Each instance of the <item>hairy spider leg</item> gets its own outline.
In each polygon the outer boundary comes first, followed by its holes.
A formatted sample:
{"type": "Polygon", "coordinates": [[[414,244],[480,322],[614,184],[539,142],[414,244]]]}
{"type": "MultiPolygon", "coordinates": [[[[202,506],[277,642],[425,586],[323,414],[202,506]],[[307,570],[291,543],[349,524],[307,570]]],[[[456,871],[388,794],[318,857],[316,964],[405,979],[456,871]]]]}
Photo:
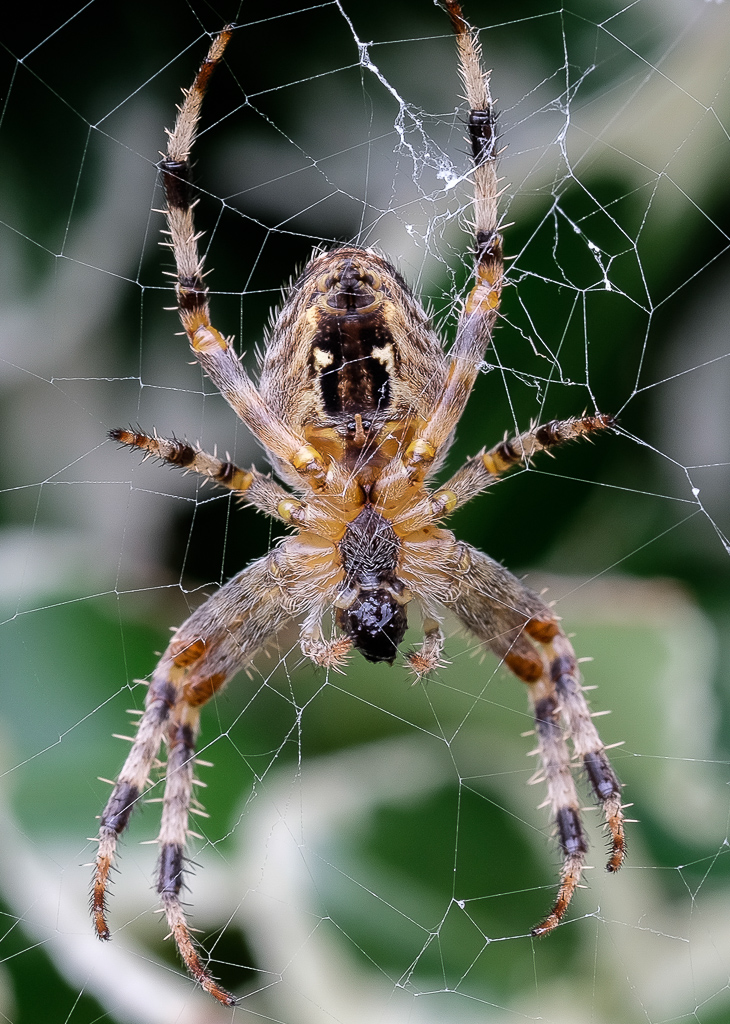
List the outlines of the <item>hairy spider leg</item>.
{"type": "Polygon", "coordinates": [[[626,844],[621,799],[621,785],[611,765],[594,724],[581,685],[576,656],[568,639],[553,618],[540,621],[534,618],[526,625],[526,631],[543,645],[549,660],[548,672],[529,688],[534,710],[538,745],[548,790],[548,802],[553,808],[559,841],[564,857],[560,886],[554,905],[547,917],[530,931],[533,936],[545,936],[560,923],[579,882],[587,848],[587,843],[576,801],[564,735],[569,736],[577,758],[581,760],[595,797],[602,806],[612,845],[606,868],[610,873],[619,870],[625,860],[626,844]],[[565,732],[560,727],[561,718],[565,732]]]}
{"type": "Polygon", "coordinates": [[[559,892],[550,914],[531,931],[533,935],[545,935],[561,921],[580,878],[587,849],[566,741],[569,737],[576,755],[581,760],[596,799],[601,803],[611,838],[611,848],[607,869],[613,872],[621,868],[626,850],[621,803],[621,788],[596,729],[580,683],[577,660],[571,644],[555,616],[543,601],[497,562],[468,545],[461,545],[461,582],[458,595],[449,602],[462,623],[497,654],[517,677],[526,682],[535,717],[537,739],[542,769],[564,859],[559,892]]]}
{"type": "Polygon", "coordinates": [[[543,451],[550,453],[553,448],[573,440],[577,440],[614,425],[613,417],[601,414],[562,421],[555,420],[504,440],[489,450],[484,450],[466,461],[450,479],[432,493],[423,487],[421,498],[404,504],[402,510],[393,515],[392,522],[402,537],[442,520],[477,495],[499,481],[504,474],[517,466],[527,467],[533,456],[543,451]]]}
{"type": "Polygon", "coordinates": [[[558,892],[551,910],[541,923],[530,930],[533,936],[545,935],[558,925],[568,908],[580,880],[588,848],[588,844],[581,818],[577,793],[570,765],[570,757],[564,732],[561,727],[559,708],[554,682],[547,674],[529,685],[529,694],[534,713],[537,744],[541,767],[531,781],[545,781],[547,789],[546,804],[551,807],[557,830],[558,840],[563,856],[558,892]]]}
{"type": "Polygon", "coordinates": [[[324,457],[305,438],[290,428],[268,406],[244,369],[230,342],[211,324],[208,289],[204,282],[203,261],[198,249],[199,236],[194,227],[190,156],[197,133],[202,102],[213,72],[221,60],[233,30],[229,25],[215,37],[191,87],[183,92],[183,102],[179,105],[175,126],[169,133],[167,151],[160,163],[165,196],[169,243],[174,255],[178,312],[193,353],[203,369],[240,418],[263,445],[284,473],[306,483],[315,490],[320,490],[335,477],[345,487],[346,475],[332,466],[326,467],[324,457]]]}
{"type": "Polygon", "coordinates": [[[583,691],[576,657],[571,644],[561,629],[544,646],[550,660],[550,673],[556,689],[562,719],[569,734],[576,755],[582,762],[595,797],[602,805],[606,824],[611,840],[611,853],[605,868],[611,873],[619,870],[625,858],[626,848],[621,799],[621,784],[616,776],[594,723],[583,691]]]}
{"type": "Polygon", "coordinates": [[[489,88],[489,74],[483,71],[481,48],[477,37],[463,17],[460,4],[452,0],[445,0],[456,38],[460,71],[470,109],[467,125],[473,160],[475,264],[475,284],[467,297],[458,325],[456,339],[450,354],[449,372],[443,392],[433,411],[404,455],[406,464],[413,472],[423,461],[428,465],[451,436],[465,408],[494,329],[500,301],[504,268],[502,242],[499,230],[496,115],[489,88]]]}
{"type": "Polygon", "coordinates": [[[480,44],[475,34],[463,17],[460,4],[452,0],[445,1],[456,37],[460,72],[470,109],[467,126],[473,160],[475,264],[475,283],[468,296],[459,320],[456,339],[451,349],[445,382],[429,414],[404,451],[396,456],[382,474],[374,490],[375,506],[385,510],[398,505],[414,483],[423,481],[450,442],[475,382],[496,322],[501,294],[504,267],[501,235],[499,231],[496,116],[489,89],[489,74],[483,71],[480,44]]]}
{"type": "Polygon", "coordinates": [[[562,420],[554,420],[542,425],[536,425],[514,437],[505,439],[490,449],[482,451],[465,462],[459,470],[432,495],[434,505],[443,504],[447,512],[453,511],[498,481],[507,472],[517,466],[527,467],[535,455],[541,452],[550,452],[554,448],[574,440],[578,440],[613,426],[615,421],[611,415],[598,414],[562,420]]]}
{"type": "Polygon", "coordinates": [[[177,631],[153,673],[136,737],[101,818],[92,897],[92,913],[97,934],[102,940],[110,937],[106,916],[106,896],[118,838],[126,828],[132,811],[142,796],[163,740],[168,744],[168,761],[159,846],[158,888],[170,928],[187,969],[206,991],[225,1004],[234,1005],[235,999],[219,986],[194,947],[180,899],[192,788],[193,758],[201,708],[251,659],[282,626],[301,610],[297,596],[280,585],[283,547],[252,563],[199,607],[177,631]]]}
{"type": "Polygon", "coordinates": [[[176,438],[164,438],[122,429],[114,429],[109,432],[109,438],[127,446],[145,452],[145,457],[157,458],[168,464],[197,474],[204,479],[235,492],[245,504],[251,505],[268,516],[287,522],[291,522],[291,515],[283,515],[281,510],[294,501],[290,493],[268,475],[263,474],[253,467],[249,470],[244,470],[228,460],[223,460],[176,438]]]}

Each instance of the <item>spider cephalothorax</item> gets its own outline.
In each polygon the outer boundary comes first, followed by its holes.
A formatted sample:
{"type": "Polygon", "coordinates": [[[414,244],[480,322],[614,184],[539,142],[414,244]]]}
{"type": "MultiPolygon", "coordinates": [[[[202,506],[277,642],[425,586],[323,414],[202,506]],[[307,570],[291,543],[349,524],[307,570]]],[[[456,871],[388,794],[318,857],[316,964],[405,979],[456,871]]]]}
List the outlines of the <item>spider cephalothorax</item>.
{"type": "Polygon", "coordinates": [[[316,254],[290,289],[268,337],[258,388],[244,370],[231,344],[212,324],[192,213],[190,158],[204,92],[234,30],[226,28],[215,38],[191,88],[186,91],[161,165],[170,246],[176,262],[178,311],[193,353],[214,384],[265,449],[276,472],[295,493],[253,468],[247,470],[179,441],[122,430],[111,432],[115,440],[196,472],[237,493],[244,502],[292,527],[295,534],[247,567],[199,607],[177,631],[152,674],[138,733],[101,819],[91,910],[99,937],[108,939],[105,898],[117,840],[142,794],[162,743],[168,750],[157,887],[170,928],[188,970],[208,992],[229,1006],[236,1000],[217,983],[194,946],[180,898],[200,709],[290,620],[300,619],[300,648],[317,666],[340,667],[353,647],[371,661],[394,662],[406,629],[408,604],[419,608],[424,642],[405,656],[417,679],[441,665],[443,615],[448,611],[528,686],[542,770],[564,860],[558,893],[551,911],[531,934],[546,934],[559,923],[579,882],[587,849],[567,740],[603,810],[611,845],[608,870],[618,870],[626,853],[620,789],[582,692],[576,656],[552,609],[498,563],[438,525],[448,514],[537,453],[612,425],[612,418],[599,414],[537,426],[469,459],[447,482],[433,490],[427,483],[445,457],[476,378],[495,325],[502,287],[503,261],[497,204],[495,117],[476,36],[464,20],[457,0],[445,0],[457,41],[461,71],[470,108],[468,132],[474,164],[474,281],[461,312],[456,338],[447,355],[424,310],[394,268],[375,250],[349,245],[316,254]],[[336,629],[331,640],[323,637],[322,619],[331,613],[336,629]]]}

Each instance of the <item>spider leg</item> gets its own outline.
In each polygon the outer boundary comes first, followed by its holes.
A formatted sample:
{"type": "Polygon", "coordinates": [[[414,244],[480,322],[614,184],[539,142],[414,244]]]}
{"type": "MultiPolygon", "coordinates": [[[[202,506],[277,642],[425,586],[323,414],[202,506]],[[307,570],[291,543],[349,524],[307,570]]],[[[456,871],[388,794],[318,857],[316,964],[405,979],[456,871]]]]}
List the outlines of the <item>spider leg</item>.
{"type": "Polygon", "coordinates": [[[459,57],[459,67],[469,105],[468,134],[474,162],[473,177],[474,190],[475,284],[466,300],[451,353],[448,375],[443,391],[428,419],[405,453],[404,461],[412,477],[422,477],[440,449],[449,439],[464,410],[496,322],[501,292],[503,273],[502,237],[499,233],[496,118],[489,87],[489,74],[483,71],[480,45],[476,34],[464,19],[458,1],[446,0],[446,6],[454,29],[459,57]]]}
{"type": "Polygon", "coordinates": [[[421,596],[416,599],[421,611],[424,638],[422,644],[407,654],[406,659],[415,676],[414,683],[429,675],[445,663],[442,657],[444,642],[444,636],[442,628],[442,620],[434,603],[421,596]]]}
{"type": "Polygon", "coordinates": [[[445,507],[447,513],[462,505],[499,480],[502,475],[518,465],[527,466],[535,454],[544,451],[550,452],[555,447],[590,435],[613,425],[613,418],[608,415],[598,414],[593,416],[556,420],[537,426],[514,437],[504,440],[494,447],[467,460],[461,468],[431,496],[432,503],[445,507]]]}
{"type": "Polygon", "coordinates": [[[563,420],[555,420],[529,430],[512,438],[504,440],[489,450],[484,450],[464,463],[451,478],[431,494],[424,487],[421,499],[404,505],[403,510],[392,518],[402,536],[437,522],[498,481],[502,475],[517,465],[526,466],[535,454],[584,437],[613,425],[613,418],[605,414],[563,420]]]}
{"type": "Polygon", "coordinates": [[[402,578],[417,597],[423,593],[451,608],[463,624],[500,657],[514,674],[527,684],[534,712],[538,745],[547,792],[547,803],[551,806],[564,859],[558,895],[548,916],[532,930],[533,935],[548,934],[563,918],[580,878],[587,849],[566,739],[570,739],[575,755],[581,760],[594,794],[602,806],[612,842],[607,869],[612,872],[621,868],[626,850],[621,803],[621,785],[610,764],[581,688],[577,662],[572,646],[549,607],[502,566],[478,550],[451,540],[451,550],[444,542],[433,544],[431,556],[426,542],[405,542],[402,578]]]}
{"type": "Polygon", "coordinates": [[[170,439],[147,435],[123,429],[116,429],[109,432],[110,438],[130,447],[139,449],[151,456],[173,465],[196,473],[205,479],[236,492],[246,504],[250,504],[268,516],[288,523],[292,517],[284,515],[280,509],[282,502],[292,502],[292,496],[269,476],[261,473],[253,467],[249,470],[245,470],[227,460],[222,460],[200,449],[175,438],[170,439]]]}
{"type": "Polygon", "coordinates": [[[619,870],[625,858],[626,846],[621,800],[621,785],[606,755],[604,746],[594,725],[580,682],[577,661],[572,646],[552,615],[541,618],[534,617],[526,625],[526,631],[543,645],[549,660],[549,670],[538,683],[531,687],[539,749],[548,787],[548,800],[552,805],[556,819],[559,841],[565,857],[558,894],[550,914],[530,931],[533,936],[547,935],[561,921],[579,881],[587,847],[569,767],[567,749],[559,722],[561,718],[577,757],[581,759],[596,800],[602,805],[611,840],[611,851],[606,867],[611,873],[619,870]]]}
{"type": "Polygon", "coordinates": [[[619,870],[625,858],[626,848],[621,799],[621,785],[609,761],[589,709],[581,684],[576,657],[570,642],[561,630],[557,630],[554,636],[545,648],[550,658],[550,673],[555,685],[562,718],[566,724],[576,756],[581,759],[594,794],[602,806],[606,823],[611,839],[611,853],[605,868],[611,873],[619,870]]]}
{"type": "Polygon", "coordinates": [[[319,601],[306,617],[302,624],[300,636],[300,646],[303,654],[318,666],[341,672],[341,668],[346,662],[353,646],[352,639],[344,634],[329,641],[325,640],[322,633],[321,621],[326,607],[325,603],[319,601]]]}
{"type": "Polygon", "coordinates": [[[534,712],[536,733],[542,770],[537,777],[544,776],[547,788],[547,803],[551,806],[556,824],[559,844],[564,857],[557,896],[550,912],[542,922],[530,931],[533,936],[545,935],[558,925],[567,910],[573,895],[580,881],[588,846],[580,815],[578,797],[570,766],[570,758],[564,734],[560,724],[560,713],[554,684],[550,678],[543,677],[530,685],[529,693],[534,712]]]}
{"type": "Polygon", "coordinates": [[[325,460],[319,452],[301,436],[287,426],[268,406],[242,366],[230,342],[211,324],[208,289],[204,281],[203,260],[198,251],[199,236],[194,227],[190,155],[197,134],[202,102],[213,72],[222,58],[233,31],[230,25],[215,37],[191,87],[184,91],[173,130],[168,132],[168,147],[160,165],[166,201],[167,230],[176,265],[176,288],[178,313],[194,354],[203,369],[240,418],[279,463],[278,468],[294,470],[296,479],[308,481],[317,491],[325,486],[325,460]]]}
{"type": "Polygon", "coordinates": [[[467,126],[473,159],[475,266],[475,282],[467,298],[459,320],[456,339],[451,350],[446,379],[430,413],[406,449],[395,458],[382,474],[373,493],[385,503],[397,501],[416,482],[421,482],[450,441],[474,385],[497,319],[504,268],[502,238],[499,231],[496,116],[489,88],[489,74],[483,71],[480,45],[476,34],[464,19],[458,0],[445,0],[456,38],[460,72],[470,109],[467,126]]]}
{"type": "Polygon", "coordinates": [[[201,707],[216,694],[299,609],[298,597],[280,586],[282,547],[247,567],[197,609],[177,631],[153,673],[137,734],[101,818],[92,897],[92,913],[97,934],[102,940],[110,937],[106,916],[106,894],[118,838],[127,826],[132,810],[142,795],[163,739],[168,745],[168,766],[161,827],[158,887],[170,928],[187,969],[205,990],[227,1005],[234,1005],[233,997],[218,986],[194,947],[180,899],[188,816],[191,797],[194,747],[201,707]]]}

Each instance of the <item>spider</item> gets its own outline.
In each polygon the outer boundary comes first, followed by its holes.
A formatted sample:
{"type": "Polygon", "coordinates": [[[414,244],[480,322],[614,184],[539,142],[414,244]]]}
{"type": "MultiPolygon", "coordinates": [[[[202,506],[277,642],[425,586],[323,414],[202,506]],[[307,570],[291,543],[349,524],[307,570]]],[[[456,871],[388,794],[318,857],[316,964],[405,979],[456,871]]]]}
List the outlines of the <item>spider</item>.
{"type": "Polygon", "coordinates": [[[444,0],[457,42],[459,68],[466,92],[474,195],[474,276],[448,356],[423,309],[391,262],[373,249],[348,244],[315,253],[286,296],[268,337],[258,387],[250,379],[228,339],[213,327],[193,216],[191,153],[205,91],[234,31],[229,25],[215,37],[191,87],[185,90],[160,168],[165,194],[168,243],[174,255],[178,312],[195,358],[266,452],[276,474],[292,491],[252,467],[248,471],[180,441],[119,429],[110,433],[117,441],[212,480],[258,510],[291,526],[295,533],[233,577],[180,626],[152,674],[136,737],[101,817],[92,896],[92,914],[98,937],[108,939],[106,892],[118,840],[146,786],[161,745],[167,746],[167,770],[159,838],[158,893],[183,962],[194,979],[222,1004],[235,1005],[235,998],[218,984],[193,941],[181,900],[196,742],[201,709],[289,621],[299,618],[301,652],[319,667],[339,668],[354,648],[371,662],[393,662],[406,629],[408,605],[416,604],[423,619],[423,644],[405,657],[416,679],[428,677],[442,662],[442,616],[448,611],[528,686],[544,780],[564,860],[553,908],[531,934],[546,935],[560,923],[579,882],[587,849],[567,739],[603,811],[610,839],[609,872],[619,870],[626,853],[620,788],[584,698],[575,653],[551,608],[502,566],[438,525],[451,512],[541,451],[611,427],[612,417],[599,414],[538,425],[469,459],[446,483],[433,489],[427,484],[446,456],[497,320],[503,276],[502,238],[499,230],[496,120],[477,36],[465,20],[458,0],[444,0]],[[324,639],[321,620],[328,611],[334,616],[335,638],[324,639]]]}

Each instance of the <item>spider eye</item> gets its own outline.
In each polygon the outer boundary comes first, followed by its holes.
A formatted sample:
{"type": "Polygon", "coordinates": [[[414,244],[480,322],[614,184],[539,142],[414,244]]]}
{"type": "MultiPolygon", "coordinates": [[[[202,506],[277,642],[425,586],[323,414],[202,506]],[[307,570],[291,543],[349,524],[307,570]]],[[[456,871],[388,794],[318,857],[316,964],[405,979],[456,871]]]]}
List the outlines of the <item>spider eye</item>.
{"type": "Polygon", "coordinates": [[[403,639],[407,626],[407,613],[404,605],[398,603],[386,589],[364,590],[347,609],[337,610],[337,621],[340,628],[352,639],[354,647],[361,652],[368,661],[375,662],[383,661],[393,664],[399,646],[403,639]]]}
{"type": "Polygon", "coordinates": [[[316,285],[317,291],[325,295],[325,309],[337,311],[340,315],[344,313],[355,314],[370,312],[376,307],[380,299],[383,282],[379,274],[374,269],[365,269],[361,260],[356,259],[351,256],[335,256],[336,264],[334,271],[328,271],[318,277],[316,285]]]}
{"type": "Polygon", "coordinates": [[[359,428],[357,419],[349,420],[346,424],[346,428],[349,434],[356,434],[358,431],[367,433],[372,428],[372,419],[360,418],[359,428]]]}

